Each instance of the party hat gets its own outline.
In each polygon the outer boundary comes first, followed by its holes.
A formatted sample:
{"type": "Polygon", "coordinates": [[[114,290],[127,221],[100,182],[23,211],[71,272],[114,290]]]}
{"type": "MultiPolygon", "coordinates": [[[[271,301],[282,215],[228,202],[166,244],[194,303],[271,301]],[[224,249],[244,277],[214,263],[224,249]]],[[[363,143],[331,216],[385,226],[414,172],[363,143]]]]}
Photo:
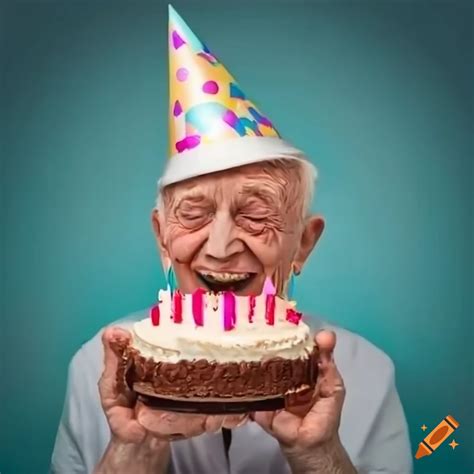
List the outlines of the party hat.
{"type": "Polygon", "coordinates": [[[169,160],[163,176],[160,181],[161,187],[201,175],[261,161],[280,158],[305,159],[303,153],[283,140],[274,125],[247,96],[235,79],[209,49],[192,31],[170,4],[169,9],[169,80],[170,92],[169,127],[169,160]]]}

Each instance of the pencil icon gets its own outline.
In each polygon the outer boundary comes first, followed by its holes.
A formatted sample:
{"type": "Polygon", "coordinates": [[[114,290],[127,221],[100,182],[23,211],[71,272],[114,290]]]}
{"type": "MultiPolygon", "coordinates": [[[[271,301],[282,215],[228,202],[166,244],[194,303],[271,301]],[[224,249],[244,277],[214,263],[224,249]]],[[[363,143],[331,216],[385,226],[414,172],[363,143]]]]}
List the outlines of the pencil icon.
{"type": "Polygon", "coordinates": [[[416,459],[431,455],[459,426],[459,424],[452,416],[448,415],[429,433],[419,445],[418,449],[415,455],[416,459]]]}

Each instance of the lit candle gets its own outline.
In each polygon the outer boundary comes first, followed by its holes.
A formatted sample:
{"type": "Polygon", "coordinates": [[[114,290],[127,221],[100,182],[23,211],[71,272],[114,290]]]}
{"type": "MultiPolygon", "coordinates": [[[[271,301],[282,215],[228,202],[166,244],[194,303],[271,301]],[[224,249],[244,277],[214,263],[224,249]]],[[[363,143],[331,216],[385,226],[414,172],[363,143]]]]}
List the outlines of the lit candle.
{"type": "Polygon", "coordinates": [[[160,314],[159,305],[156,305],[151,308],[150,313],[151,321],[153,326],[158,326],[160,321],[160,314]]]}
{"type": "Polygon", "coordinates": [[[174,292],[173,297],[173,319],[174,323],[181,323],[182,321],[182,296],[179,290],[178,290],[174,292]]]}
{"type": "Polygon", "coordinates": [[[256,297],[252,295],[250,296],[249,297],[249,310],[248,319],[251,324],[253,322],[254,312],[255,314],[256,297]]]}
{"type": "Polygon", "coordinates": [[[270,277],[266,277],[263,288],[263,294],[268,295],[274,295],[276,294],[276,290],[271,278],[270,277]]]}
{"type": "Polygon", "coordinates": [[[229,331],[235,327],[236,314],[235,311],[235,297],[233,293],[225,291],[223,295],[224,297],[224,327],[225,331],[229,331]]]}
{"type": "Polygon", "coordinates": [[[274,325],[275,319],[275,295],[267,294],[266,299],[266,310],[265,315],[266,321],[268,325],[274,325]]]}
{"type": "Polygon", "coordinates": [[[197,289],[192,296],[192,310],[195,323],[198,326],[203,326],[203,315],[204,311],[203,302],[203,296],[205,292],[203,289],[197,289]]]}
{"type": "Polygon", "coordinates": [[[290,322],[295,323],[297,326],[302,318],[302,313],[296,311],[292,308],[288,308],[286,312],[286,319],[290,322]]]}

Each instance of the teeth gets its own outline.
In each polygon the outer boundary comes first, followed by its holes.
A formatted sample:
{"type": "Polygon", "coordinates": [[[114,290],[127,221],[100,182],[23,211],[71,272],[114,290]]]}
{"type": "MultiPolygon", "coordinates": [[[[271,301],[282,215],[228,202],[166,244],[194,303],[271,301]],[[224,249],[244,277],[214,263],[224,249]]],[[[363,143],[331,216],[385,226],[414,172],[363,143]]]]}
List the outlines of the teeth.
{"type": "Polygon", "coordinates": [[[219,282],[232,282],[241,281],[249,278],[250,274],[248,273],[226,273],[206,272],[200,272],[203,277],[212,279],[219,282]]]}

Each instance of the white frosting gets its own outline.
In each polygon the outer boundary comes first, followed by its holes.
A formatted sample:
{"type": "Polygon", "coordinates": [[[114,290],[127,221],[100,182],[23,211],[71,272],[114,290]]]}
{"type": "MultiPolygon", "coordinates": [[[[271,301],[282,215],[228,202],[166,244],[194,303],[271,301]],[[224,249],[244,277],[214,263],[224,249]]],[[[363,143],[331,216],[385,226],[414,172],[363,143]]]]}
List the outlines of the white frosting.
{"type": "Polygon", "coordinates": [[[313,348],[313,340],[308,326],[301,321],[297,324],[286,320],[286,309],[295,307],[295,303],[275,297],[275,325],[266,324],[265,316],[266,295],[262,295],[255,298],[253,322],[249,322],[249,297],[235,296],[236,325],[232,330],[225,331],[223,311],[224,303],[222,294],[216,295],[208,293],[204,294],[203,326],[196,326],[192,309],[192,294],[182,295],[182,323],[173,322],[171,292],[160,290],[159,297],[160,322],[158,326],[153,325],[150,317],[135,323],[133,329],[133,345],[143,356],[152,358],[156,361],[175,362],[182,360],[214,360],[218,362],[260,361],[279,356],[288,359],[307,357],[313,348]]]}

